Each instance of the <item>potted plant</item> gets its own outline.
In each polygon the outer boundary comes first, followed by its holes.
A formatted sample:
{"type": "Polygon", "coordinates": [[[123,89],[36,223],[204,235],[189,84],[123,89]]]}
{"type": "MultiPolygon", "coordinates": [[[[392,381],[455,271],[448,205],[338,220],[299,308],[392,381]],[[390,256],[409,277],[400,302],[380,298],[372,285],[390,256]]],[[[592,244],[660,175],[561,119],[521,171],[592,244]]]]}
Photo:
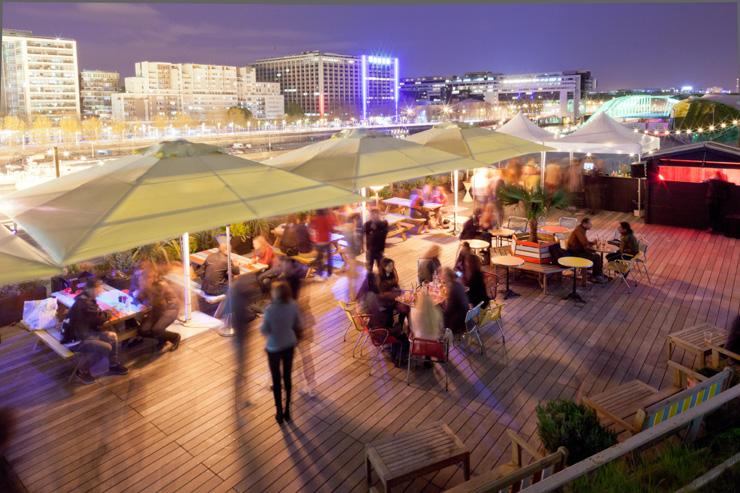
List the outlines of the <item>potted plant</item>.
{"type": "Polygon", "coordinates": [[[12,284],[0,287],[0,326],[8,325],[22,320],[23,314],[23,306],[25,301],[45,299],[47,295],[46,287],[40,282],[36,281],[31,281],[18,284],[12,284]]]}
{"type": "Polygon", "coordinates": [[[553,208],[565,208],[568,204],[568,198],[566,193],[561,189],[550,191],[539,186],[530,188],[517,184],[505,185],[499,190],[497,198],[505,205],[514,205],[521,204],[528,222],[529,236],[525,237],[520,236],[515,238],[514,253],[526,261],[538,263],[550,263],[549,248],[554,242],[540,242],[538,238],[538,218],[545,215],[553,208]]]}
{"type": "Polygon", "coordinates": [[[107,264],[107,271],[105,275],[106,282],[111,286],[119,290],[128,289],[131,281],[131,276],[135,267],[136,261],[132,251],[125,251],[105,256],[104,262],[107,264]]]}
{"type": "Polygon", "coordinates": [[[536,412],[538,423],[538,433],[544,447],[549,451],[555,451],[558,447],[563,446],[568,450],[568,463],[573,464],[615,444],[617,440],[616,434],[602,426],[593,410],[572,401],[558,399],[536,406],[536,412]]]}
{"type": "Polygon", "coordinates": [[[268,235],[270,231],[270,224],[265,220],[257,219],[239,223],[232,224],[230,227],[232,237],[231,244],[232,252],[236,254],[243,255],[252,251],[252,241],[256,236],[263,235],[268,235]]]}

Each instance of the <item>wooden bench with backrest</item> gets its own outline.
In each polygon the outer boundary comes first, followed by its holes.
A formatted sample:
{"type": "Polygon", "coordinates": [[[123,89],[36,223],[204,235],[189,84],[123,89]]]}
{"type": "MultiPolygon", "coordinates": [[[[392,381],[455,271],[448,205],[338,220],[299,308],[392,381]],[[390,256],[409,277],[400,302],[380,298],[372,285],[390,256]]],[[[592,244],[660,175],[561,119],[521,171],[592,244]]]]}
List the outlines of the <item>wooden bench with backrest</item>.
{"type": "Polygon", "coordinates": [[[541,288],[543,289],[543,293],[547,294],[548,277],[555,275],[560,275],[569,270],[559,265],[545,264],[538,264],[531,262],[525,262],[521,266],[513,267],[514,269],[529,273],[532,273],[536,275],[541,288]]]}
{"type": "Polygon", "coordinates": [[[729,369],[709,378],[672,361],[668,361],[668,365],[673,371],[673,385],[667,388],[659,390],[636,379],[606,390],[596,395],[582,398],[583,403],[595,410],[598,415],[605,420],[607,425],[630,434],[637,433],[699,404],[721,392],[728,383],[731,373],[729,369]],[[687,387],[689,378],[697,382],[693,387],[687,387]]]}
{"type": "Polygon", "coordinates": [[[736,365],[740,364],[740,354],[731,351],[723,347],[715,345],[710,345],[711,350],[710,363],[712,368],[719,370],[721,367],[731,365],[736,365]]]}
{"type": "Polygon", "coordinates": [[[529,443],[512,430],[506,430],[511,442],[512,457],[510,462],[502,465],[489,472],[477,476],[461,484],[446,491],[450,493],[463,493],[514,492],[519,491],[559,471],[565,467],[568,453],[565,447],[561,447],[556,451],[550,454],[544,455],[533,445],[529,443]],[[525,464],[524,458],[525,451],[533,461],[525,464]]]}

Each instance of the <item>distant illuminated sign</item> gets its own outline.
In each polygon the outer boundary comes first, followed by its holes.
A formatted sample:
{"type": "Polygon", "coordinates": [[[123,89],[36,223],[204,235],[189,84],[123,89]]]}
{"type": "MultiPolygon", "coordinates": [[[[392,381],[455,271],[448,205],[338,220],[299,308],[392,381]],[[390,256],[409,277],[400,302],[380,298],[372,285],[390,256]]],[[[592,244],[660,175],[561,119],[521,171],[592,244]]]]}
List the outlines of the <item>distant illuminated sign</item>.
{"type": "Polygon", "coordinates": [[[372,55],[367,57],[367,59],[368,63],[378,65],[387,65],[389,66],[393,64],[393,59],[389,57],[385,57],[375,56],[372,55]]]}

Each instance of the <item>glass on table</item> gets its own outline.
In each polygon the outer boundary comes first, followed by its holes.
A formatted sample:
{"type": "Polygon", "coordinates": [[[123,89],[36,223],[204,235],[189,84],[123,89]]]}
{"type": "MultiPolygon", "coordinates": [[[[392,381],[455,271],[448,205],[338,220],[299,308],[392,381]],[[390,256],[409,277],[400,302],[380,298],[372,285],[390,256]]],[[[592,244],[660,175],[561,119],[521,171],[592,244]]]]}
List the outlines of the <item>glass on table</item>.
{"type": "Polygon", "coordinates": [[[714,336],[713,331],[709,329],[705,329],[703,332],[703,337],[705,345],[710,346],[713,342],[713,340],[714,336]]]}

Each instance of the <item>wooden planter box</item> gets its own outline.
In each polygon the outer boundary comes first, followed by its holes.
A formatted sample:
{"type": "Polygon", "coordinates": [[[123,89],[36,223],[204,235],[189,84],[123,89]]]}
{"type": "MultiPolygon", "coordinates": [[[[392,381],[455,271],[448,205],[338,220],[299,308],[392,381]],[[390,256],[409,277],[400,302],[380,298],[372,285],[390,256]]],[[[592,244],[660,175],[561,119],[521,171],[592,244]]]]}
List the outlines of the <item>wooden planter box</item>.
{"type": "Polygon", "coordinates": [[[550,247],[556,243],[552,242],[548,242],[540,241],[537,243],[532,242],[525,239],[514,238],[514,255],[521,258],[526,262],[541,264],[551,264],[552,262],[550,255],[550,247]]]}
{"type": "Polygon", "coordinates": [[[23,316],[23,306],[25,301],[46,299],[47,295],[45,286],[34,286],[33,288],[23,291],[17,295],[0,298],[0,327],[21,321],[23,316]]]}

